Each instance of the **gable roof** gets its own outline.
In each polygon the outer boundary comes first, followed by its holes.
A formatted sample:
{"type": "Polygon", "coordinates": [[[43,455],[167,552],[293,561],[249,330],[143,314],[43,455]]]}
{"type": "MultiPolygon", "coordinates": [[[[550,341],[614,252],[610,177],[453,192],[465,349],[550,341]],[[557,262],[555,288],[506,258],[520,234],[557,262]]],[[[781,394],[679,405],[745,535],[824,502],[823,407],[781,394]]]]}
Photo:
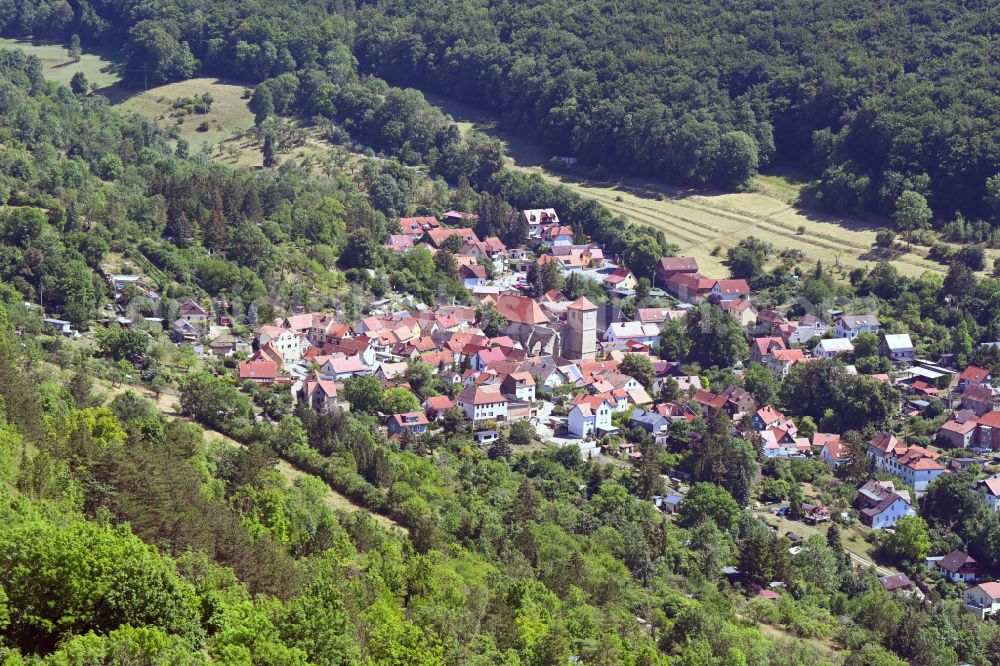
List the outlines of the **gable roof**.
{"type": "Polygon", "coordinates": [[[994,600],[1000,599],[1000,582],[993,581],[991,582],[986,582],[976,585],[975,587],[979,588],[990,598],[994,600]]]}
{"type": "Polygon", "coordinates": [[[274,361],[266,360],[245,360],[239,363],[238,370],[240,379],[274,379],[277,374],[277,365],[274,361]]]}
{"type": "Polygon", "coordinates": [[[894,351],[898,350],[902,351],[913,350],[913,344],[908,334],[886,334],[884,337],[884,343],[888,349],[894,351]]]}
{"type": "Polygon", "coordinates": [[[962,567],[976,565],[976,560],[966,553],[960,550],[955,549],[937,561],[937,566],[942,569],[954,573],[958,572],[962,567]]]}
{"type": "Polygon", "coordinates": [[[987,381],[990,377],[990,371],[976,366],[967,366],[959,377],[959,380],[975,384],[981,384],[987,381]]]}
{"type": "Polygon", "coordinates": [[[477,405],[483,404],[506,403],[510,401],[499,392],[499,385],[495,385],[496,391],[492,387],[486,388],[473,384],[466,387],[456,398],[456,402],[477,405]]]}
{"type": "Polygon", "coordinates": [[[424,412],[420,411],[401,413],[392,415],[392,419],[398,427],[402,428],[420,425],[428,425],[428,420],[424,412]]]}
{"type": "Polygon", "coordinates": [[[179,312],[183,314],[189,314],[208,315],[208,312],[193,299],[188,299],[179,306],[179,312]]]}
{"type": "Polygon", "coordinates": [[[843,315],[839,317],[842,327],[846,329],[854,329],[864,327],[876,327],[880,326],[880,322],[876,316],[871,314],[866,314],[862,315],[843,315]]]}
{"type": "Polygon", "coordinates": [[[698,267],[697,260],[693,257],[687,256],[682,257],[662,257],[658,263],[658,267],[661,272],[698,272],[698,267]]]}
{"type": "Polygon", "coordinates": [[[537,324],[550,323],[550,319],[544,312],[538,303],[529,297],[506,294],[501,294],[495,301],[496,308],[509,322],[525,324],[537,324]]]}
{"type": "Polygon", "coordinates": [[[750,289],[746,280],[742,279],[727,279],[716,281],[713,289],[717,288],[720,293],[728,295],[735,294],[741,295],[750,293],[750,289]]]}

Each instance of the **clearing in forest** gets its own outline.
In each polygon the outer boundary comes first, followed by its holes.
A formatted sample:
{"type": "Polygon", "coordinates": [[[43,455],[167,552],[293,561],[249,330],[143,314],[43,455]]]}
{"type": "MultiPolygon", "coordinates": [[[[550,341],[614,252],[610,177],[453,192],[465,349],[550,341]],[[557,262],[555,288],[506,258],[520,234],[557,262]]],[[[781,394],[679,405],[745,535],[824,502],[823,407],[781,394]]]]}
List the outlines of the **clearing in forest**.
{"type": "Polygon", "coordinates": [[[123,113],[136,113],[157,122],[163,128],[177,127],[180,137],[188,142],[191,153],[198,152],[204,143],[214,147],[224,142],[233,142],[235,136],[254,126],[254,115],[248,107],[245,96],[246,86],[211,78],[198,78],[167,84],[134,94],[116,106],[123,113]],[[213,99],[209,110],[203,114],[190,109],[195,105],[185,101],[197,102],[206,93],[213,99]]]}
{"type": "Polygon", "coordinates": [[[750,193],[718,193],[687,190],[636,177],[603,177],[577,170],[568,173],[547,168],[549,156],[534,142],[499,129],[495,118],[480,109],[426,92],[426,99],[453,118],[465,130],[473,128],[504,141],[511,165],[521,170],[540,174],[548,180],[560,183],[603,204],[614,213],[623,215],[632,222],[663,230],[669,242],[677,244],[681,254],[695,256],[706,275],[726,275],[726,250],[750,235],[771,243],[779,250],[800,250],[804,256],[802,264],[807,266],[821,260],[824,266],[843,276],[856,266],[869,267],[879,260],[890,260],[903,274],[914,276],[927,271],[945,272],[948,267],[925,258],[927,248],[915,245],[908,252],[899,241],[890,253],[875,247],[875,235],[882,225],[828,214],[803,208],[793,203],[801,186],[786,178],[776,175],[759,175],[750,193]]]}
{"type": "Polygon", "coordinates": [[[18,49],[30,55],[36,56],[41,60],[45,78],[68,85],[74,74],[81,72],[85,75],[89,83],[94,84],[100,89],[117,84],[121,77],[121,61],[113,54],[96,52],[91,49],[83,52],[79,62],[72,62],[66,44],[46,42],[33,42],[29,40],[10,38],[0,38],[0,48],[18,49]]]}

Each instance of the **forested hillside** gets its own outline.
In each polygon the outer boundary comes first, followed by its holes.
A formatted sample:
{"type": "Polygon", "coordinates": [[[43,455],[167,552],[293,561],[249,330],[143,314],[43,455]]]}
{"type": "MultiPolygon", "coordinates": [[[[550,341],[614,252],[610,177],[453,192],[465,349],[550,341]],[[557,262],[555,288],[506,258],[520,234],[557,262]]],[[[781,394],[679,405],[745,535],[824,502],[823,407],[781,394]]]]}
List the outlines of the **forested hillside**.
{"type": "MultiPolygon", "coordinates": [[[[769,160],[821,176],[821,200],[835,209],[888,211],[923,192],[943,218],[963,209],[962,230],[1000,223],[996,7],[968,2],[660,3],[326,2],[163,0],[0,0],[0,32],[121,47],[125,82],[134,88],[209,74],[235,78],[256,122],[241,135],[261,144],[264,165],[234,169],[208,147],[191,147],[174,126],[119,112],[78,78],[69,88],[45,80],[39,59],[0,49],[0,663],[19,665],[219,664],[225,666],[566,666],[870,666],[1000,664],[1000,625],[963,610],[964,585],[928,572],[926,556],[965,548],[992,578],[1000,569],[1000,516],[973,487],[997,460],[942,475],[895,531],[860,528],[856,488],[876,478],[867,443],[890,433],[909,444],[938,448],[951,375],[923,382],[916,402],[874,332],[859,333],[848,356],[798,362],[783,375],[751,360],[759,342],[732,313],[707,303],[655,325],[657,341],[589,362],[653,393],[654,364],[668,372],[650,399],[682,414],[654,436],[621,410],[586,458],[577,444],[542,435],[532,420],[469,420],[458,406],[430,416],[429,398],[456,398],[472,359],[514,345],[494,300],[475,300],[458,267],[464,231],[435,247],[398,245],[401,216],[469,219],[477,235],[518,249],[529,240],[523,209],[557,209],[556,235],[630,274],[636,288],[624,296],[579,273],[562,274],[542,244],[523,277],[488,275],[540,311],[543,295],[639,316],[639,309],[677,314],[676,301],[652,294],[650,278],[676,248],[662,232],[633,225],[571,189],[506,166],[500,143],[457,126],[408,85],[431,88],[493,110],[554,153],[673,181],[739,187],[769,160]],[[319,378],[320,355],[302,356],[302,377],[258,355],[276,352],[271,334],[301,339],[285,322],[300,312],[352,334],[314,345],[341,349],[376,331],[362,320],[427,313],[464,359],[426,333],[386,344],[377,370],[322,380],[349,409],[317,409],[292,381],[319,378]],[[294,115],[344,151],[341,164],[278,158],[294,115]],[[769,415],[805,440],[810,456],[768,457],[757,419],[769,415]],[[710,391],[742,396],[753,407],[737,417],[693,399],[710,391]],[[185,337],[181,304],[201,309],[206,345],[185,337]],[[839,467],[810,451],[816,436],[844,442],[839,467]],[[905,573],[924,597],[891,591],[878,576],[905,573]],[[244,377],[242,367],[260,362],[275,364],[271,384],[244,377]],[[390,433],[391,418],[416,414],[428,428],[390,433]],[[684,496],[673,514],[656,502],[675,485],[684,496]],[[803,518],[811,503],[830,509],[821,528],[803,518]]],[[[949,272],[907,277],[885,260],[866,268],[817,261],[750,236],[717,253],[730,274],[709,283],[741,283],[756,305],[785,322],[844,308],[878,317],[883,332],[912,339],[912,354],[1000,377],[1000,269],[979,246],[931,248],[949,272]]],[[[565,421],[584,393],[583,358],[562,384],[538,386],[538,399],[565,421]]],[[[210,94],[159,104],[211,107],[210,94]]],[[[941,462],[966,460],[957,448],[940,451],[941,462]]],[[[913,219],[930,219],[917,200],[913,219]]]]}
{"type": "Polygon", "coordinates": [[[265,2],[199,3],[177,0],[153,6],[114,2],[12,2],[0,15],[0,32],[64,38],[76,32],[86,40],[123,44],[130,78],[154,84],[206,72],[231,75],[252,83],[294,71],[301,79],[294,107],[312,114],[335,101],[313,95],[329,80],[336,87],[341,116],[351,112],[365,95],[342,89],[355,65],[400,84],[427,87],[496,111],[513,127],[535,135],[553,154],[574,155],[589,163],[678,182],[738,187],[761,165],[777,161],[821,178],[816,200],[833,211],[894,213],[898,196],[907,189],[924,194],[939,218],[950,221],[958,210],[968,219],[999,220],[1000,174],[1000,119],[997,115],[999,9],[995,3],[951,0],[775,2],[588,2],[378,2],[355,7],[321,2],[297,3],[294,9],[265,2]]]}

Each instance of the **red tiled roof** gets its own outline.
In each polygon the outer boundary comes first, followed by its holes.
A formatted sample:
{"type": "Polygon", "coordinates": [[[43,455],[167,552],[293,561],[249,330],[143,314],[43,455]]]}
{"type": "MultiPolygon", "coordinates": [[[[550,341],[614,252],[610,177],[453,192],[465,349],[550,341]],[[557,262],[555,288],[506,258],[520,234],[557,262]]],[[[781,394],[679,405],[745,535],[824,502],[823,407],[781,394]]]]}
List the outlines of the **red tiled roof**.
{"type": "Polygon", "coordinates": [[[437,396],[432,396],[425,401],[428,408],[435,409],[441,411],[448,409],[454,406],[454,403],[451,398],[445,395],[439,395],[437,396]]]}
{"type": "Polygon", "coordinates": [[[277,365],[274,361],[266,360],[246,360],[239,363],[238,370],[240,379],[269,379],[273,380],[277,374],[277,365]]]}
{"type": "Polygon", "coordinates": [[[974,366],[969,366],[959,375],[959,380],[969,382],[975,384],[983,384],[991,374],[988,370],[974,366]]]}
{"type": "Polygon", "coordinates": [[[492,386],[488,388],[474,385],[470,385],[463,390],[457,397],[458,402],[477,405],[481,404],[500,403],[507,403],[508,399],[499,393],[499,388],[498,384],[495,391],[492,386]]]}
{"type": "Polygon", "coordinates": [[[698,268],[697,260],[693,257],[662,257],[659,262],[658,266],[661,272],[697,272],[698,268]]]}
{"type": "Polygon", "coordinates": [[[506,294],[500,294],[496,301],[496,308],[509,322],[525,324],[538,324],[549,323],[550,321],[537,302],[528,297],[506,294]]]}
{"type": "Polygon", "coordinates": [[[726,396],[722,395],[718,395],[702,389],[697,389],[692,399],[696,402],[711,407],[721,408],[726,404],[727,400],[726,396]]]}
{"type": "Polygon", "coordinates": [[[727,280],[718,280],[716,284],[718,285],[720,293],[725,294],[750,294],[750,289],[746,280],[740,279],[729,279],[727,280]]]}
{"type": "Polygon", "coordinates": [[[419,425],[428,425],[428,420],[426,416],[423,412],[418,411],[416,412],[411,412],[395,414],[392,417],[398,427],[409,427],[419,425]]]}

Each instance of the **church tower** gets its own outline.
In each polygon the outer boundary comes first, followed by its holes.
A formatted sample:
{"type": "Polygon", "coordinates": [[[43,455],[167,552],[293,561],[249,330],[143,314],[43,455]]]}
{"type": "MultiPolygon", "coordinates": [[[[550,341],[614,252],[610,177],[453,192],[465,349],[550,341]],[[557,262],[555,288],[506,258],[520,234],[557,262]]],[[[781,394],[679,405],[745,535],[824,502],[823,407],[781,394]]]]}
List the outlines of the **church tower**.
{"type": "Polygon", "coordinates": [[[563,357],[572,360],[594,360],[596,356],[597,328],[597,306],[585,297],[581,297],[567,307],[567,323],[563,338],[563,357]]]}

